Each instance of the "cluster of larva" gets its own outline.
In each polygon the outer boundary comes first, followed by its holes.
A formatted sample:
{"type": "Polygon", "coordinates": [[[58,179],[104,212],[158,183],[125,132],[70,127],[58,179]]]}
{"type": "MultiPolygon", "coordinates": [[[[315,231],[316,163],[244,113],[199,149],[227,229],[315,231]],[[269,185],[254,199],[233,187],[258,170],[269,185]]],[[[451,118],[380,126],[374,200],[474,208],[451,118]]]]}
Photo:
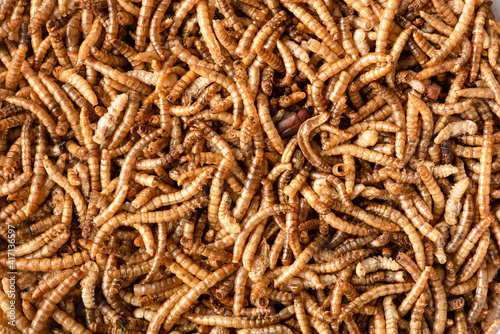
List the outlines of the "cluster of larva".
{"type": "Polygon", "coordinates": [[[36,0],[4,0],[0,5],[0,202],[0,332],[17,334],[116,333],[282,334],[385,333],[438,334],[495,333],[499,327],[500,301],[500,205],[494,202],[500,198],[500,63],[500,22],[495,21],[489,0],[36,0]]]}

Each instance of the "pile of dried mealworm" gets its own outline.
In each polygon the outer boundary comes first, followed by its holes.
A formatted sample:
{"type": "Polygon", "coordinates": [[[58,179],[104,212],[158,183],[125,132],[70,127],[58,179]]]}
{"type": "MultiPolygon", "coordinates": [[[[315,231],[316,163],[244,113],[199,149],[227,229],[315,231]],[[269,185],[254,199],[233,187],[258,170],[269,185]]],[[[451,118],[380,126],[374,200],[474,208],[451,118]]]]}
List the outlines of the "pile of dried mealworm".
{"type": "Polygon", "coordinates": [[[102,0],[3,0],[0,6],[0,103],[0,277],[0,333],[235,333],[287,334],[292,333],[494,333],[499,327],[500,300],[499,207],[494,201],[500,197],[500,76],[499,49],[500,22],[494,21],[489,2],[478,0],[102,0]]]}

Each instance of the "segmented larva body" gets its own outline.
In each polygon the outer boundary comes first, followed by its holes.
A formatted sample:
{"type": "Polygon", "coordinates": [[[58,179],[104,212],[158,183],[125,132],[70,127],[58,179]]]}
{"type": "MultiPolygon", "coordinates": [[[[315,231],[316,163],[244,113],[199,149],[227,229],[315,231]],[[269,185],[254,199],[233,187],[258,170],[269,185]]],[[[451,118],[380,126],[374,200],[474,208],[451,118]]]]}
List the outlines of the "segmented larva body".
{"type": "Polygon", "coordinates": [[[462,197],[469,186],[469,178],[464,178],[456,183],[452,188],[446,202],[445,209],[444,217],[447,223],[451,225],[455,225],[458,221],[457,219],[458,215],[461,210],[462,206],[462,200],[461,202],[462,197]]]}
{"type": "Polygon", "coordinates": [[[86,269],[84,265],[78,269],[71,275],[63,281],[42,301],[40,306],[32,322],[31,327],[27,333],[36,333],[42,330],[45,326],[48,319],[58,303],[63,299],[65,295],[69,292],[71,288],[75,286],[85,273],[86,269]]]}
{"type": "Polygon", "coordinates": [[[483,144],[481,149],[480,164],[479,180],[478,185],[478,204],[480,217],[484,219],[489,212],[489,208],[490,196],[489,197],[491,180],[490,178],[491,174],[492,152],[492,121],[488,119],[485,123],[483,134],[483,144]]]}
{"type": "Polygon", "coordinates": [[[394,271],[402,269],[402,268],[395,260],[388,258],[380,256],[371,257],[364,260],[358,263],[356,267],[356,274],[360,277],[364,277],[366,274],[378,271],[379,270],[390,270],[394,271]]]}

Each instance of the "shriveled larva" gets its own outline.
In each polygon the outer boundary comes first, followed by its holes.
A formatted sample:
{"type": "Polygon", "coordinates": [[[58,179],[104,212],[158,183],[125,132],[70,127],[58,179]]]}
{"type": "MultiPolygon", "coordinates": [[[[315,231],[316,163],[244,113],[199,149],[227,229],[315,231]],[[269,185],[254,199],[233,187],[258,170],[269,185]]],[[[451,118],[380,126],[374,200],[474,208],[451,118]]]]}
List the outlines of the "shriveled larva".
{"type": "MultiPolygon", "coordinates": [[[[62,257],[57,257],[38,259],[17,259],[15,266],[18,270],[35,271],[49,271],[60,270],[83,264],[86,260],[90,259],[89,253],[86,251],[81,252],[70,255],[66,255],[62,257]]],[[[7,259],[0,259],[0,264],[6,266],[8,262],[7,263],[7,259]]]]}
{"type": "Polygon", "coordinates": [[[271,95],[273,90],[274,83],[274,76],[275,72],[273,68],[271,66],[267,65],[262,71],[261,88],[263,92],[267,95],[271,95]]]}
{"type": "Polygon", "coordinates": [[[490,235],[489,231],[485,231],[479,240],[478,243],[475,254],[464,264],[458,278],[458,282],[461,283],[470,279],[479,268],[485,257],[489,247],[490,239],[490,235]]]}
{"type": "Polygon", "coordinates": [[[104,222],[105,221],[112,217],[118,210],[120,205],[124,201],[128,191],[129,187],[130,186],[126,185],[118,190],[118,192],[113,200],[106,209],[102,211],[99,215],[94,218],[93,219],[94,224],[97,226],[101,226],[104,222]]]}
{"type": "Polygon", "coordinates": [[[331,208],[336,211],[340,212],[347,213],[371,225],[384,231],[398,231],[399,229],[397,226],[386,220],[375,216],[365,211],[357,206],[353,206],[351,211],[347,208],[343,208],[341,202],[334,200],[328,203],[331,208]]]}
{"type": "Polygon", "coordinates": [[[276,315],[270,315],[260,319],[256,318],[254,319],[250,318],[236,317],[225,316],[209,315],[203,315],[188,313],[185,317],[196,324],[204,326],[205,325],[215,325],[219,328],[254,328],[255,326],[260,327],[278,322],[281,318],[276,315]]]}
{"type": "Polygon", "coordinates": [[[197,18],[200,28],[200,32],[203,37],[211,55],[217,65],[221,66],[225,63],[225,59],[221,52],[219,45],[217,42],[216,38],[209,21],[207,3],[204,1],[199,1],[196,5],[197,18]]]}
{"type": "Polygon", "coordinates": [[[190,252],[204,256],[209,258],[222,261],[226,261],[230,258],[230,254],[226,252],[206,246],[201,243],[195,242],[191,239],[183,238],[180,243],[186,248],[190,250],[190,252]]]}
{"type": "Polygon", "coordinates": [[[442,238],[441,233],[435,229],[427,222],[423,218],[417,211],[415,207],[412,204],[410,200],[408,192],[402,192],[399,196],[401,206],[407,215],[410,220],[420,232],[434,242],[436,242],[442,238]]]}
{"type": "Polygon", "coordinates": [[[94,142],[98,144],[102,144],[106,138],[110,135],[109,133],[113,131],[116,126],[116,122],[128,101],[128,94],[124,93],[119,95],[113,100],[111,105],[108,109],[107,113],[99,119],[95,133],[93,137],[94,142]]]}
{"type": "Polygon", "coordinates": [[[22,173],[15,177],[12,181],[8,182],[4,182],[0,187],[0,195],[3,196],[9,195],[15,192],[21,188],[31,177],[31,173],[22,173]]]}
{"type": "Polygon", "coordinates": [[[273,31],[277,29],[282,22],[287,18],[285,11],[281,11],[275,15],[268,21],[262,27],[257,33],[252,43],[249,51],[254,52],[258,52],[263,46],[265,41],[273,31]]]}
{"type": "MultiPolygon", "coordinates": [[[[159,136],[165,131],[160,128],[150,133],[139,140],[132,148],[128,153],[123,164],[119,179],[118,189],[119,189],[127,184],[133,173],[131,173],[138,155],[139,155],[146,145],[148,143],[158,136],[159,136]]],[[[98,180],[98,175],[96,175],[96,180],[98,180]]],[[[98,168],[95,172],[98,173],[98,168]]]]}
{"type": "Polygon", "coordinates": [[[195,302],[197,297],[221,280],[231,274],[236,269],[236,265],[232,264],[224,266],[210,275],[204,280],[199,283],[184,295],[180,299],[171,310],[169,314],[161,314],[151,321],[148,330],[151,330],[159,320],[166,318],[165,323],[166,328],[170,329],[178,318],[184,313],[191,304],[195,302]]]}
{"type": "MultiPolygon", "coordinates": [[[[199,279],[190,274],[187,270],[174,261],[169,260],[168,258],[165,262],[165,265],[179,280],[192,287],[198,283],[199,283],[199,279]]],[[[145,299],[150,297],[144,297],[146,298],[141,298],[141,300],[140,304],[144,306],[148,303],[145,299]]],[[[177,287],[177,291],[181,288],[183,287],[181,286],[182,287],[177,287]]]]}
{"type": "Polygon", "coordinates": [[[295,57],[299,59],[305,63],[308,63],[310,60],[309,56],[307,53],[301,46],[290,39],[286,37],[282,39],[284,44],[285,44],[293,55],[295,57]]]}
{"type": "Polygon", "coordinates": [[[464,202],[463,208],[460,219],[454,234],[446,246],[446,250],[448,253],[452,253],[456,251],[465,238],[472,222],[473,208],[473,200],[471,195],[467,195],[464,202]]]}
{"type": "Polygon", "coordinates": [[[294,3],[290,3],[286,2],[288,3],[284,3],[285,8],[286,8],[296,16],[309,30],[314,32],[318,38],[324,41],[327,46],[333,50],[335,49],[335,44],[334,39],[326,29],[311,15],[298,5],[294,3]]]}
{"type": "MultiPolygon", "coordinates": [[[[442,45],[441,49],[437,51],[429,65],[431,66],[436,64],[445,59],[447,55],[451,52],[453,48],[457,46],[460,41],[460,37],[463,36],[470,23],[472,19],[475,5],[473,1],[466,1],[459,19],[455,27],[449,36],[448,40],[442,45]]],[[[427,17],[421,16],[425,19],[427,17]]]]}
{"type": "Polygon", "coordinates": [[[347,267],[352,263],[360,260],[369,256],[371,251],[364,249],[359,250],[354,250],[341,255],[340,257],[330,262],[318,264],[307,265],[307,269],[308,268],[318,273],[331,273],[342,269],[347,267]]]}
{"type": "Polygon", "coordinates": [[[327,95],[327,98],[331,101],[335,103],[338,103],[342,98],[342,96],[347,89],[348,87],[349,82],[351,79],[351,77],[349,73],[345,71],[342,71],[339,76],[339,79],[335,84],[332,91],[327,95]]]}
{"type": "Polygon", "coordinates": [[[57,67],[54,71],[55,76],[59,80],[67,83],[71,85],[77,89],[93,106],[96,106],[98,103],[97,97],[90,86],[87,81],[77,74],[74,69],[66,70],[61,69],[63,68],[57,67]]]}
{"type": "Polygon", "coordinates": [[[389,35],[389,31],[394,17],[396,13],[399,2],[398,0],[390,0],[386,2],[386,6],[383,13],[382,17],[380,20],[380,24],[379,29],[377,33],[376,48],[375,52],[385,52],[389,35]]]}
{"type": "Polygon", "coordinates": [[[30,133],[35,117],[34,115],[29,115],[26,119],[21,130],[21,161],[23,172],[28,173],[33,173],[33,169],[31,167],[31,148],[30,133]]]}
{"type": "MultiPolygon", "coordinates": [[[[30,322],[19,308],[15,308],[13,311],[15,316],[15,320],[7,327],[7,331],[12,330],[13,324],[19,331],[20,334],[22,329],[23,332],[28,332],[30,328],[30,322]]],[[[11,301],[14,301],[7,296],[3,291],[0,291],[0,307],[4,313],[8,310],[11,301]]]]}
{"type": "Polygon", "coordinates": [[[396,135],[396,141],[395,145],[396,151],[396,156],[398,159],[402,159],[404,155],[403,153],[405,148],[404,143],[406,140],[406,125],[404,112],[402,111],[402,107],[397,96],[395,96],[388,88],[376,83],[372,83],[368,86],[373,89],[383,97],[391,108],[393,112],[393,116],[396,124],[400,128],[396,135]]]}
{"type": "Polygon", "coordinates": [[[474,300],[467,316],[467,323],[472,326],[478,319],[480,311],[484,305],[487,297],[488,291],[488,274],[487,270],[486,261],[483,261],[479,269],[478,274],[476,293],[474,297],[474,300]]]}
{"type": "MultiPolygon", "coordinates": [[[[16,248],[14,255],[19,256],[23,256],[32,253],[47,244],[51,242],[60,234],[67,232],[67,227],[61,224],[57,224],[46,231],[44,233],[16,248]]],[[[0,255],[2,257],[6,257],[7,252],[2,252],[0,255]]]]}
{"type": "Polygon", "coordinates": [[[136,60],[137,52],[130,46],[120,40],[116,39],[110,42],[113,46],[115,50],[116,50],[124,56],[132,66],[135,70],[144,70],[145,66],[143,62],[139,60],[136,60]]]}
{"type": "MultiPolygon", "coordinates": [[[[324,86],[324,82],[336,74],[343,70],[354,62],[356,58],[353,56],[346,56],[345,58],[332,63],[327,63],[320,68],[317,74],[315,79],[312,83],[312,95],[314,106],[321,111],[323,111],[325,107],[324,99],[321,92],[324,86]]],[[[350,72],[349,70],[349,74],[353,77],[357,75],[350,72]]]]}
{"type": "Polygon", "coordinates": [[[351,120],[352,124],[356,124],[357,123],[371,114],[376,110],[383,106],[386,102],[382,97],[378,96],[377,96],[370,100],[364,105],[355,112],[352,112],[347,115],[351,120]]]}
{"type": "Polygon", "coordinates": [[[320,42],[314,39],[309,39],[308,41],[304,42],[301,43],[302,48],[311,52],[313,52],[319,55],[324,59],[329,62],[334,62],[338,60],[338,56],[323,43],[320,42]]]}
{"type": "MultiPolygon", "coordinates": [[[[286,86],[290,84],[297,71],[294,59],[290,50],[281,40],[277,40],[277,46],[281,56],[283,58],[286,74],[283,78],[277,81],[277,86],[280,87],[286,86]]],[[[305,97],[305,93],[303,97],[305,97]]]]}
{"type": "Polygon", "coordinates": [[[499,48],[498,43],[498,33],[494,28],[494,24],[490,22],[486,27],[487,27],[487,32],[490,38],[490,46],[488,50],[488,59],[490,66],[495,67],[497,63],[497,61],[496,57],[498,57],[499,48]]]}
{"type": "Polygon", "coordinates": [[[350,92],[359,91],[363,87],[374,81],[378,80],[379,78],[384,77],[394,68],[394,62],[390,62],[384,66],[380,66],[359,76],[356,80],[354,80],[350,87],[350,92]]]}
{"type": "Polygon", "coordinates": [[[265,228],[265,224],[259,224],[254,230],[250,236],[243,252],[242,259],[243,266],[252,271],[249,273],[255,278],[256,261],[255,263],[256,257],[256,252],[263,234],[265,228]]]}
{"type": "Polygon", "coordinates": [[[339,255],[345,254],[349,251],[353,250],[358,249],[366,245],[375,239],[377,235],[376,234],[372,234],[364,237],[361,237],[354,240],[349,240],[343,243],[332,252],[325,253],[320,250],[315,256],[315,258],[318,258],[328,262],[333,260],[339,255]]]}
{"type": "Polygon", "coordinates": [[[422,166],[418,167],[418,172],[421,177],[423,182],[431,194],[433,198],[434,202],[433,208],[433,212],[435,219],[440,216],[443,212],[445,208],[445,202],[444,195],[431,174],[428,169],[428,168],[422,165],[422,166]]]}
{"type": "Polygon", "coordinates": [[[486,328],[485,333],[490,334],[496,332],[500,327],[500,319],[494,319],[486,328]]]}
{"type": "Polygon", "coordinates": [[[238,56],[242,58],[248,56],[251,50],[251,47],[252,41],[259,29],[256,25],[252,23],[246,29],[243,33],[241,38],[235,51],[238,56]]]}
{"type": "Polygon", "coordinates": [[[67,51],[56,23],[52,20],[49,20],[46,24],[47,29],[49,33],[49,38],[50,36],[52,46],[56,56],[61,66],[68,68],[72,67],[71,62],[67,55],[67,51]]]}
{"type": "Polygon", "coordinates": [[[325,204],[321,202],[315,192],[305,183],[301,189],[300,188],[300,193],[304,196],[310,205],[319,213],[323,214],[325,222],[335,228],[345,232],[350,231],[350,233],[360,235],[368,235],[369,230],[363,227],[356,226],[352,225],[345,221],[335,216],[325,204]]]}
{"type": "Polygon", "coordinates": [[[294,310],[297,317],[298,322],[302,332],[306,334],[307,333],[311,334],[311,330],[309,326],[309,321],[308,323],[307,318],[305,312],[302,297],[298,296],[294,298],[294,310]]]}
{"type": "Polygon", "coordinates": [[[101,186],[104,190],[107,186],[111,181],[111,159],[108,150],[102,150],[101,157],[100,172],[100,176],[101,186]]]}
{"type": "Polygon", "coordinates": [[[131,92],[128,99],[129,101],[128,106],[123,117],[122,123],[118,127],[113,135],[112,139],[108,146],[110,150],[115,149],[121,142],[125,137],[128,131],[132,128],[134,119],[137,114],[139,105],[139,95],[135,92],[131,92]]]}
{"type": "Polygon", "coordinates": [[[432,44],[419,32],[414,30],[413,35],[413,40],[415,43],[428,57],[432,57],[436,51],[436,50],[432,44]]]}
{"type": "Polygon", "coordinates": [[[240,267],[236,274],[234,286],[234,294],[233,311],[235,315],[239,315],[243,307],[244,296],[245,292],[245,286],[248,276],[248,271],[244,267],[240,267]]]}
{"type": "Polygon", "coordinates": [[[167,9],[171,2],[165,1],[161,1],[155,11],[151,19],[150,25],[150,29],[149,34],[150,40],[155,50],[162,59],[166,59],[166,52],[160,41],[160,31],[161,21],[167,9]]]}
{"type": "MultiPolygon", "coordinates": [[[[414,29],[412,25],[401,32],[395,41],[392,49],[390,55],[392,56],[392,60],[397,64],[403,50],[404,46],[410,37],[414,29]]],[[[390,88],[395,88],[395,81],[396,69],[394,68],[386,75],[386,80],[390,88]]]]}
{"type": "Polygon", "coordinates": [[[474,135],[477,131],[477,126],[474,122],[467,120],[461,121],[448,124],[444,129],[440,131],[438,135],[435,137],[434,142],[437,144],[441,144],[443,140],[446,140],[450,138],[458,135],[467,134],[474,135]]]}
{"type": "Polygon", "coordinates": [[[427,204],[420,196],[420,195],[415,192],[411,192],[411,197],[414,205],[420,213],[423,216],[427,219],[432,220],[433,218],[432,210],[431,209],[427,204]]]}
{"type": "Polygon", "coordinates": [[[441,0],[433,0],[432,2],[438,13],[443,20],[447,25],[454,26],[457,24],[458,20],[453,12],[445,2],[441,0]]]}
{"type": "Polygon", "coordinates": [[[365,31],[362,29],[356,29],[354,32],[353,37],[353,41],[356,48],[361,56],[364,56],[370,52],[370,48],[368,44],[365,31]]]}
{"type": "Polygon", "coordinates": [[[351,302],[344,308],[342,310],[339,316],[339,320],[345,319],[346,315],[353,310],[369,302],[370,301],[380,297],[392,294],[396,294],[404,292],[409,291],[413,285],[412,283],[398,283],[394,284],[390,284],[384,285],[374,288],[363,294],[351,302]]]}
{"type": "Polygon", "coordinates": [[[364,260],[357,264],[356,269],[356,274],[360,277],[364,277],[367,273],[371,273],[380,270],[393,270],[393,271],[401,269],[401,266],[395,261],[389,258],[378,256],[376,257],[372,257],[364,260]]]}
{"type": "Polygon", "coordinates": [[[343,296],[343,287],[341,284],[344,280],[348,280],[352,274],[352,270],[350,268],[346,268],[340,273],[339,278],[336,282],[332,290],[331,296],[330,307],[330,313],[332,318],[337,318],[340,313],[341,309],[341,304],[343,296]]]}
{"type": "Polygon", "coordinates": [[[351,30],[350,22],[349,18],[342,18],[340,21],[340,27],[343,47],[346,53],[350,55],[359,56],[358,51],[354,44],[353,35],[352,37],[351,30]]]}
{"type": "Polygon", "coordinates": [[[354,10],[358,12],[360,16],[369,20],[371,20],[374,16],[373,12],[368,6],[368,2],[365,1],[349,0],[345,2],[351,6],[354,10]]]}
{"type": "Polygon", "coordinates": [[[16,232],[16,236],[22,239],[26,238],[28,236],[36,235],[44,231],[61,222],[61,217],[57,215],[58,216],[54,215],[41,220],[36,223],[29,226],[30,227],[21,228],[17,231],[16,232]]]}
{"type": "Polygon", "coordinates": [[[259,93],[257,96],[257,106],[260,120],[263,129],[266,133],[268,137],[272,144],[279,153],[283,153],[284,149],[283,143],[274,125],[270,116],[269,109],[269,104],[267,96],[265,94],[259,93]]]}
{"type": "Polygon", "coordinates": [[[90,261],[85,265],[88,267],[88,271],[81,281],[82,293],[82,300],[86,309],[93,309],[96,307],[94,297],[94,289],[96,286],[98,278],[99,270],[98,265],[94,262],[90,261]]]}
{"type": "Polygon", "coordinates": [[[291,209],[289,205],[284,205],[276,204],[276,205],[264,208],[260,210],[242,226],[242,232],[237,236],[235,240],[235,244],[233,254],[233,262],[238,262],[241,257],[243,251],[244,243],[246,239],[253,229],[257,225],[264,219],[279,212],[289,212],[291,209]]]}
{"type": "Polygon", "coordinates": [[[26,44],[20,44],[18,48],[13,55],[12,60],[8,69],[7,75],[5,78],[5,89],[14,89],[17,87],[18,83],[21,78],[21,67],[26,55],[28,48],[26,44]]]}
{"type": "Polygon", "coordinates": [[[82,143],[83,139],[81,132],[81,129],[79,125],[79,117],[77,112],[72,103],[62,89],[56,84],[54,80],[44,73],[40,71],[39,76],[41,81],[48,89],[52,91],[54,98],[60,106],[68,121],[78,141],[82,143]]]}
{"type": "Polygon", "coordinates": [[[43,164],[47,173],[52,180],[66,190],[72,197],[75,204],[75,207],[80,217],[84,216],[86,209],[86,204],[84,199],[79,190],[75,187],[70,184],[66,177],[65,177],[58,171],[56,169],[47,156],[43,157],[43,164]]]}
{"type": "Polygon", "coordinates": [[[38,33],[41,26],[47,19],[53,10],[56,4],[56,0],[51,0],[49,1],[45,1],[40,3],[39,8],[35,7],[36,13],[31,13],[33,17],[29,25],[28,33],[33,36],[38,33]]]}
{"type": "Polygon", "coordinates": [[[359,135],[357,139],[354,143],[356,145],[363,147],[367,147],[372,146],[376,144],[379,138],[378,131],[371,129],[363,132],[359,135]]]}
{"type": "Polygon", "coordinates": [[[237,47],[237,43],[235,39],[228,34],[228,33],[220,21],[216,20],[213,23],[214,32],[218,39],[224,47],[228,50],[231,55],[235,55],[235,52],[237,47]]]}
{"type": "Polygon", "coordinates": [[[278,324],[274,325],[273,325],[265,327],[248,329],[243,329],[238,332],[242,334],[247,334],[255,332],[255,333],[260,334],[292,334],[293,332],[291,329],[284,325],[278,324]]]}
{"type": "Polygon", "coordinates": [[[456,285],[450,289],[449,288],[449,293],[452,295],[462,295],[469,292],[473,291],[477,286],[477,276],[474,276],[473,278],[461,284],[456,285]]]}
{"type": "Polygon", "coordinates": [[[402,318],[409,311],[412,306],[412,304],[416,302],[420,295],[424,290],[426,284],[431,272],[432,268],[430,267],[426,267],[413,287],[400,305],[397,310],[399,314],[402,318]]]}
{"type": "Polygon", "coordinates": [[[260,8],[258,8],[263,6],[254,6],[255,4],[256,3],[250,4],[240,1],[236,1],[234,4],[235,7],[248,16],[248,18],[252,19],[257,22],[263,22],[267,19],[266,18],[268,11],[268,9],[260,8]]]}
{"type": "Polygon", "coordinates": [[[41,192],[42,183],[45,172],[43,165],[42,159],[46,152],[46,140],[43,126],[39,126],[37,129],[37,142],[35,154],[35,163],[33,169],[33,178],[31,182],[30,190],[30,194],[27,201],[26,205],[23,209],[26,216],[30,216],[38,206],[38,203],[41,192]]]}
{"type": "Polygon", "coordinates": [[[463,195],[467,189],[469,185],[469,178],[464,178],[455,184],[451,190],[445,205],[445,212],[444,217],[447,223],[451,225],[455,225],[457,223],[457,219],[458,215],[461,210],[461,199],[463,195]]]}
{"type": "Polygon", "coordinates": [[[469,232],[463,243],[460,246],[454,256],[453,261],[456,266],[459,267],[465,262],[467,256],[469,255],[472,248],[477,242],[486,229],[488,228],[491,222],[495,218],[490,214],[480,220],[479,223],[474,226],[469,232]]]}
{"type": "MultiPolygon", "coordinates": [[[[327,178],[328,182],[334,186],[336,188],[338,195],[337,195],[342,202],[342,203],[347,209],[347,210],[351,211],[355,208],[354,207],[347,193],[347,191],[344,183],[343,183],[336,177],[330,174],[327,178]]],[[[321,180],[321,179],[316,181],[315,182],[313,186],[314,188],[317,183],[317,181],[319,181],[318,185],[319,184],[324,183],[322,182],[327,180],[321,180]]],[[[325,185],[321,187],[325,190],[325,186],[327,187],[327,185],[325,185]]]]}
{"type": "Polygon", "coordinates": [[[423,327],[422,323],[423,319],[424,309],[429,301],[431,299],[430,298],[429,294],[425,293],[421,295],[420,295],[417,300],[415,304],[415,306],[412,312],[411,319],[409,327],[410,331],[411,334],[421,332],[421,328],[423,327]]]}
{"type": "Polygon", "coordinates": [[[295,275],[294,273],[297,273],[303,269],[318,247],[322,247],[321,246],[325,241],[324,236],[318,236],[300,255],[289,269],[283,273],[277,278],[276,278],[274,282],[275,286],[279,286],[285,283],[295,275]]]}
{"type": "Polygon", "coordinates": [[[356,157],[372,162],[376,162],[388,167],[392,167],[397,169],[401,168],[403,164],[402,160],[384,155],[366,148],[361,147],[349,144],[344,145],[340,145],[328,150],[325,150],[323,153],[327,155],[350,154],[356,157]]]}
{"type": "Polygon", "coordinates": [[[11,96],[4,99],[8,102],[16,105],[25,109],[29,110],[36,115],[39,120],[44,124],[47,129],[49,133],[53,138],[57,138],[56,131],[56,125],[48,113],[41,107],[37,104],[32,101],[21,98],[19,97],[11,96]]]}
{"type": "Polygon", "coordinates": [[[398,313],[395,305],[393,301],[393,297],[392,296],[388,296],[384,298],[383,303],[383,307],[385,316],[386,324],[386,332],[389,334],[393,334],[398,332],[398,328],[397,328],[400,317],[398,313]]]}
{"type": "Polygon", "coordinates": [[[444,178],[457,173],[459,172],[458,168],[452,165],[443,165],[439,166],[435,166],[432,170],[434,178],[444,178]]]}
{"type": "Polygon", "coordinates": [[[493,121],[488,119],[485,123],[483,134],[483,141],[481,150],[480,163],[480,167],[478,187],[478,193],[477,198],[480,216],[481,218],[485,218],[489,214],[490,190],[490,181],[492,158],[492,131],[493,121]]]}
{"type": "MultiPolygon", "coordinates": [[[[90,67],[100,72],[114,80],[132,89],[132,90],[136,90],[142,93],[147,94],[151,92],[150,88],[146,86],[136,79],[129,76],[115,69],[96,60],[92,57],[88,56],[84,61],[85,65],[90,67]]],[[[76,58],[76,55],[68,52],[68,55],[72,58],[76,58]]]]}
{"type": "Polygon", "coordinates": [[[471,66],[469,80],[471,82],[475,81],[478,75],[480,64],[481,55],[483,48],[484,38],[485,40],[484,31],[484,27],[490,5],[489,3],[484,3],[478,10],[475,17],[472,30],[472,37],[471,41],[472,45],[471,66]]]}
{"type": "Polygon", "coordinates": [[[486,60],[482,60],[480,63],[480,72],[483,79],[486,82],[487,86],[490,90],[490,94],[492,93],[494,97],[494,98],[497,102],[500,101],[500,85],[496,79],[489,65],[486,60]]]}
{"type": "Polygon", "coordinates": [[[76,269],[70,268],[72,269],[66,269],[56,273],[58,274],[53,274],[45,280],[38,285],[32,293],[31,298],[35,300],[42,296],[46,292],[54,288],[59,285],[62,281],[68,277],[73,274],[76,269]]]}

